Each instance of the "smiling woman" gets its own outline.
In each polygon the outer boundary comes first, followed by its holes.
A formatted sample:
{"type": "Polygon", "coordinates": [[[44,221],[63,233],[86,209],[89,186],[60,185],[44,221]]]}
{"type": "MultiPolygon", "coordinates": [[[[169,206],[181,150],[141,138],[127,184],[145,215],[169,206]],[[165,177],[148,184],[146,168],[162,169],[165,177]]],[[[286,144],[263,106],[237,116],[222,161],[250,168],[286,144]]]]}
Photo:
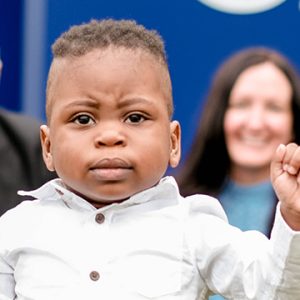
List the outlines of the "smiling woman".
{"type": "Polygon", "coordinates": [[[288,79],[277,66],[270,62],[265,62],[248,68],[239,75],[234,85],[230,94],[228,106],[224,116],[224,131],[227,150],[232,161],[230,173],[231,179],[242,184],[253,184],[266,180],[269,176],[269,165],[275,150],[280,143],[286,144],[293,139],[293,120],[291,100],[292,98],[292,88],[288,79]]]}
{"type": "MultiPolygon", "coordinates": [[[[218,198],[224,209],[231,224],[243,230],[258,230],[269,237],[274,218],[276,205],[278,201],[273,190],[270,179],[270,163],[276,149],[280,143],[300,142],[300,103],[299,78],[292,64],[281,54],[271,49],[261,48],[249,48],[237,53],[228,59],[218,70],[212,83],[198,127],[197,133],[190,151],[177,176],[181,193],[186,196],[196,193],[208,194],[218,198]]],[[[213,300],[224,299],[220,296],[213,296],[213,300]]]]}

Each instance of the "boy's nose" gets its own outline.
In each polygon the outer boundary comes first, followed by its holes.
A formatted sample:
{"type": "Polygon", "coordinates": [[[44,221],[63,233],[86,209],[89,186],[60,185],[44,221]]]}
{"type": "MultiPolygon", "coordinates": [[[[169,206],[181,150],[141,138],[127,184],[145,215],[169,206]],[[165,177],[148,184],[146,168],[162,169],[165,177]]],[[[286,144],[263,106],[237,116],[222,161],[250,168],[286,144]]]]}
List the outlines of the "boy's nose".
{"type": "Polygon", "coordinates": [[[111,130],[106,130],[99,133],[95,139],[95,143],[96,147],[103,146],[121,146],[125,145],[125,138],[123,134],[116,130],[110,129],[111,130]]]}

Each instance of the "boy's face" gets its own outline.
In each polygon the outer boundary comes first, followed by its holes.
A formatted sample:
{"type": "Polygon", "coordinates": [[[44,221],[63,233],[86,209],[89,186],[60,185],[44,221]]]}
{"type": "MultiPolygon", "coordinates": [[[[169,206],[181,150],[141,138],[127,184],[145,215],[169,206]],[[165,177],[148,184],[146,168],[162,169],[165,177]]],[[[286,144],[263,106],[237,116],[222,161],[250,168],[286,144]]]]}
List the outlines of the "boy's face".
{"type": "Polygon", "coordinates": [[[151,187],[157,183],[164,174],[168,166],[176,167],[180,158],[180,128],[177,121],[170,122],[167,106],[171,98],[170,91],[170,85],[166,70],[150,55],[141,51],[133,51],[125,49],[110,48],[106,50],[95,50],[81,57],[72,59],[58,59],[54,62],[51,85],[47,101],[51,101],[51,115],[49,121],[49,127],[41,126],[41,135],[44,157],[48,169],[55,170],[68,188],[89,201],[97,207],[114,202],[123,200],[138,192],[151,187]]]}

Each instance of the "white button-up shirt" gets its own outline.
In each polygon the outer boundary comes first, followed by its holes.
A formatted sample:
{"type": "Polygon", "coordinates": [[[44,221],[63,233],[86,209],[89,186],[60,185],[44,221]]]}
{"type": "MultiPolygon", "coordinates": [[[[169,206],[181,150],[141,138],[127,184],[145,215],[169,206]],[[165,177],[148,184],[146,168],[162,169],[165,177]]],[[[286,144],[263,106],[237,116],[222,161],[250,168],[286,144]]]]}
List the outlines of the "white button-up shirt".
{"type": "Polygon", "coordinates": [[[113,204],[97,209],[81,198],[68,191],[58,179],[49,182],[37,190],[29,193],[39,200],[26,201],[9,211],[0,218],[0,300],[16,299],[21,300],[138,300],[142,299],[187,300],[206,299],[210,290],[222,294],[229,299],[242,300],[248,299],[267,300],[275,299],[294,300],[300,299],[300,234],[292,231],[284,222],[278,209],[271,242],[261,234],[253,231],[244,233],[228,224],[224,213],[217,200],[207,196],[200,195],[184,198],[179,195],[175,180],[171,177],[165,177],[157,186],[135,195],[120,204],[113,204]]]}

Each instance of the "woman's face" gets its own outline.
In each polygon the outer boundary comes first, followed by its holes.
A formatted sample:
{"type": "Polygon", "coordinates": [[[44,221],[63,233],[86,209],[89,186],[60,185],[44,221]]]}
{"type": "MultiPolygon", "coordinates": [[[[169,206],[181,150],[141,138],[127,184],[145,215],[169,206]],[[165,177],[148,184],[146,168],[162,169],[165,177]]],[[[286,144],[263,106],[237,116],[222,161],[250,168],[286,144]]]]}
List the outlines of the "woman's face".
{"type": "Polygon", "coordinates": [[[229,104],[224,117],[224,131],[227,148],[232,164],[232,172],[238,177],[240,172],[259,172],[269,177],[269,168],[270,162],[275,150],[280,143],[288,143],[293,138],[293,133],[292,96],[292,88],[286,76],[273,63],[266,62],[261,64],[250,67],[241,73],[233,87],[229,99],[229,104]]]}

